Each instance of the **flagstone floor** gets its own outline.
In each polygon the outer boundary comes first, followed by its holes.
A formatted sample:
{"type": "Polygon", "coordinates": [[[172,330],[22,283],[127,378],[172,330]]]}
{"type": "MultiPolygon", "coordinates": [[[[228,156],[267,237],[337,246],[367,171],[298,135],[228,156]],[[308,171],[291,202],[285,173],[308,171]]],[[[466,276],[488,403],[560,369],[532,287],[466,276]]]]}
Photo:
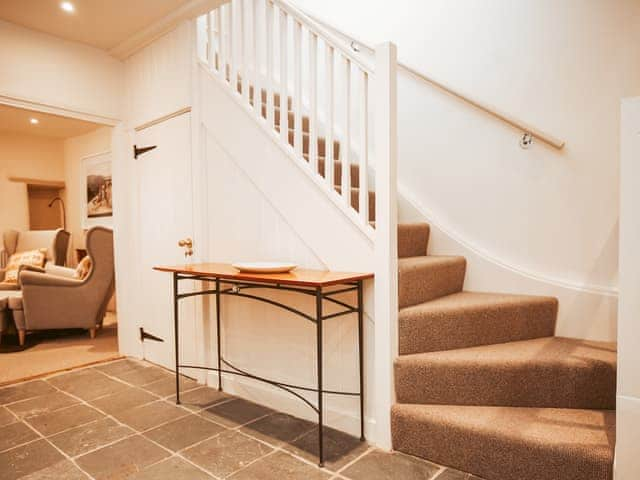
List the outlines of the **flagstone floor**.
{"type": "Polygon", "coordinates": [[[382,480],[481,480],[476,477],[398,453],[387,453],[371,447],[355,438],[331,429],[327,430],[325,442],[326,466],[322,470],[316,466],[317,429],[314,424],[200,385],[188,378],[182,378],[182,405],[176,406],[173,398],[175,379],[170,372],[144,362],[126,359],[0,388],[0,480],[27,479],[81,479],[190,480],[219,479],[246,480],[309,480],[317,479],[382,480]]]}

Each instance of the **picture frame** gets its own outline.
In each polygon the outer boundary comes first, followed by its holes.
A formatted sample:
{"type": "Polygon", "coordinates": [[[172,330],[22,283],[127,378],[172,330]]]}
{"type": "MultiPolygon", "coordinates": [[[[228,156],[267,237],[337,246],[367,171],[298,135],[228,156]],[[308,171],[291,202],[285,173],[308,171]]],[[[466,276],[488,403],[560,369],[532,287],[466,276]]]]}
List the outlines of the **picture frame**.
{"type": "Polygon", "coordinates": [[[112,156],[110,151],[91,155],[82,159],[82,172],[81,199],[83,228],[87,229],[97,225],[112,227],[113,223],[112,179],[112,156]]]}

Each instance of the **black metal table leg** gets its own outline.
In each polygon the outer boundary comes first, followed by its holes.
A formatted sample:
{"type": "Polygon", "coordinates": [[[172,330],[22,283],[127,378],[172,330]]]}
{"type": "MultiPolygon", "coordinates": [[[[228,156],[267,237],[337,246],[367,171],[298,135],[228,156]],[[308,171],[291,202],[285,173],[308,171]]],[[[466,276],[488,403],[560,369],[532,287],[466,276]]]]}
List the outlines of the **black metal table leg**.
{"type": "Polygon", "coordinates": [[[363,281],[358,281],[357,295],[358,315],[358,337],[359,359],[359,381],[360,419],[361,435],[360,440],[365,442],[364,427],[364,389],[363,366],[363,360],[364,356],[363,347],[363,316],[364,312],[363,297],[363,281]]]}
{"type": "Polygon", "coordinates": [[[179,321],[178,288],[178,273],[174,271],[173,278],[173,287],[174,309],[174,330],[175,352],[175,369],[176,391],[176,404],[180,404],[180,390],[179,367],[179,321]]]}
{"type": "Polygon", "coordinates": [[[221,391],[222,389],[222,382],[221,359],[221,304],[220,283],[220,279],[216,277],[216,323],[217,325],[216,330],[217,352],[218,383],[218,390],[221,391]]]}
{"type": "Polygon", "coordinates": [[[323,340],[322,325],[323,321],[322,296],[322,287],[316,287],[316,320],[317,352],[317,368],[318,378],[317,382],[318,396],[318,419],[319,417],[318,427],[319,466],[323,468],[324,464],[323,431],[323,352],[323,340]]]}

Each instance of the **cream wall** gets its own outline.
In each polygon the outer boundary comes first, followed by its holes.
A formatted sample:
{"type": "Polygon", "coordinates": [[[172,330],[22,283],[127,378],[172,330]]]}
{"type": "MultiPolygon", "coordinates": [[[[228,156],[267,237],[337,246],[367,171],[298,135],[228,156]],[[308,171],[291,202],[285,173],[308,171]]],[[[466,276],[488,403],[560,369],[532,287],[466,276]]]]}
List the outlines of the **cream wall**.
{"type": "MultiPolygon", "coordinates": [[[[460,240],[482,260],[552,287],[547,290],[565,289],[589,300],[562,301],[560,325],[564,334],[585,335],[595,338],[615,338],[615,296],[617,292],[619,99],[640,94],[640,28],[640,3],[635,0],[590,1],[586,0],[525,0],[397,1],[391,5],[385,1],[295,0],[298,5],[371,44],[389,39],[397,43],[400,60],[468,95],[567,141],[565,149],[559,152],[539,142],[527,151],[518,146],[520,132],[450,96],[401,72],[399,80],[399,182],[420,212],[449,236],[460,240]],[[583,305],[566,316],[564,309],[583,305]]],[[[482,271],[484,288],[494,288],[494,274],[470,261],[470,273],[482,271]]],[[[431,245],[438,251],[438,239],[431,245]]]]}
{"type": "Polygon", "coordinates": [[[29,230],[29,217],[27,187],[24,183],[9,182],[8,177],[22,177],[53,181],[65,181],[64,166],[63,141],[59,140],[27,135],[0,133],[0,232],[10,228],[21,230],[29,230]]]}
{"type": "Polygon", "coordinates": [[[111,151],[111,141],[112,127],[102,127],[89,133],[64,140],[64,176],[66,184],[65,202],[67,213],[67,229],[72,233],[71,258],[71,264],[75,264],[75,248],[84,248],[84,235],[82,221],[83,212],[82,208],[86,194],[84,190],[84,172],[82,162],[83,158],[94,155],[111,151]]]}
{"type": "Polygon", "coordinates": [[[20,99],[77,112],[115,119],[120,118],[122,111],[122,63],[103,51],[24,28],[4,21],[0,22],[0,101],[20,99]]]}

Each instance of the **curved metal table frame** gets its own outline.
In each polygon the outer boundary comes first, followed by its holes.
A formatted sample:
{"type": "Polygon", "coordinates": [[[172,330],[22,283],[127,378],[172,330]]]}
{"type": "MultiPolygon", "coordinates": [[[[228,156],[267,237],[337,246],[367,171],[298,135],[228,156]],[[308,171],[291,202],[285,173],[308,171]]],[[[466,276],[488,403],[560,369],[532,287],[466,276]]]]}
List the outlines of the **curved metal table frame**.
{"type": "Polygon", "coordinates": [[[222,374],[238,375],[266,383],[279,388],[293,395],[305,403],[318,414],[318,439],[319,467],[324,466],[323,431],[324,427],[324,409],[323,398],[324,394],[360,397],[360,440],[364,441],[363,335],[363,279],[343,283],[328,292],[323,286],[303,287],[280,284],[266,278],[264,282],[260,281],[243,281],[209,275],[185,274],[173,271],[173,278],[175,362],[176,394],[176,403],[180,405],[180,393],[179,374],[180,368],[198,369],[218,372],[218,390],[223,390],[222,374]],[[235,366],[223,357],[221,350],[221,295],[227,295],[251,299],[267,303],[295,314],[311,322],[316,325],[317,387],[294,385],[252,374],[235,366]],[[358,345],[359,391],[353,392],[326,390],[323,385],[323,321],[351,314],[357,314],[358,324],[358,345]],[[179,303],[181,299],[204,295],[216,295],[216,323],[217,367],[208,367],[196,365],[181,364],[179,349],[179,303]],[[257,289],[268,289],[293,292],[315,297],[316,303],[315,317],[285,304],[249,292],[257,289]],[[179,292],[179,282],[183,280],[194,280],[215,282],[215,289],[209,289],[183,293],[179,292]],[[335,298],[335,295],[348,292],[357,292],[357,305],[353,306],[335,298]],[[340,307],[340,311],[327,315],[323,314],[323,301],[328,301],[340,307]],[[312,403],[297,391],[315,392],[317,396],[317,404],[312,403]]]}

